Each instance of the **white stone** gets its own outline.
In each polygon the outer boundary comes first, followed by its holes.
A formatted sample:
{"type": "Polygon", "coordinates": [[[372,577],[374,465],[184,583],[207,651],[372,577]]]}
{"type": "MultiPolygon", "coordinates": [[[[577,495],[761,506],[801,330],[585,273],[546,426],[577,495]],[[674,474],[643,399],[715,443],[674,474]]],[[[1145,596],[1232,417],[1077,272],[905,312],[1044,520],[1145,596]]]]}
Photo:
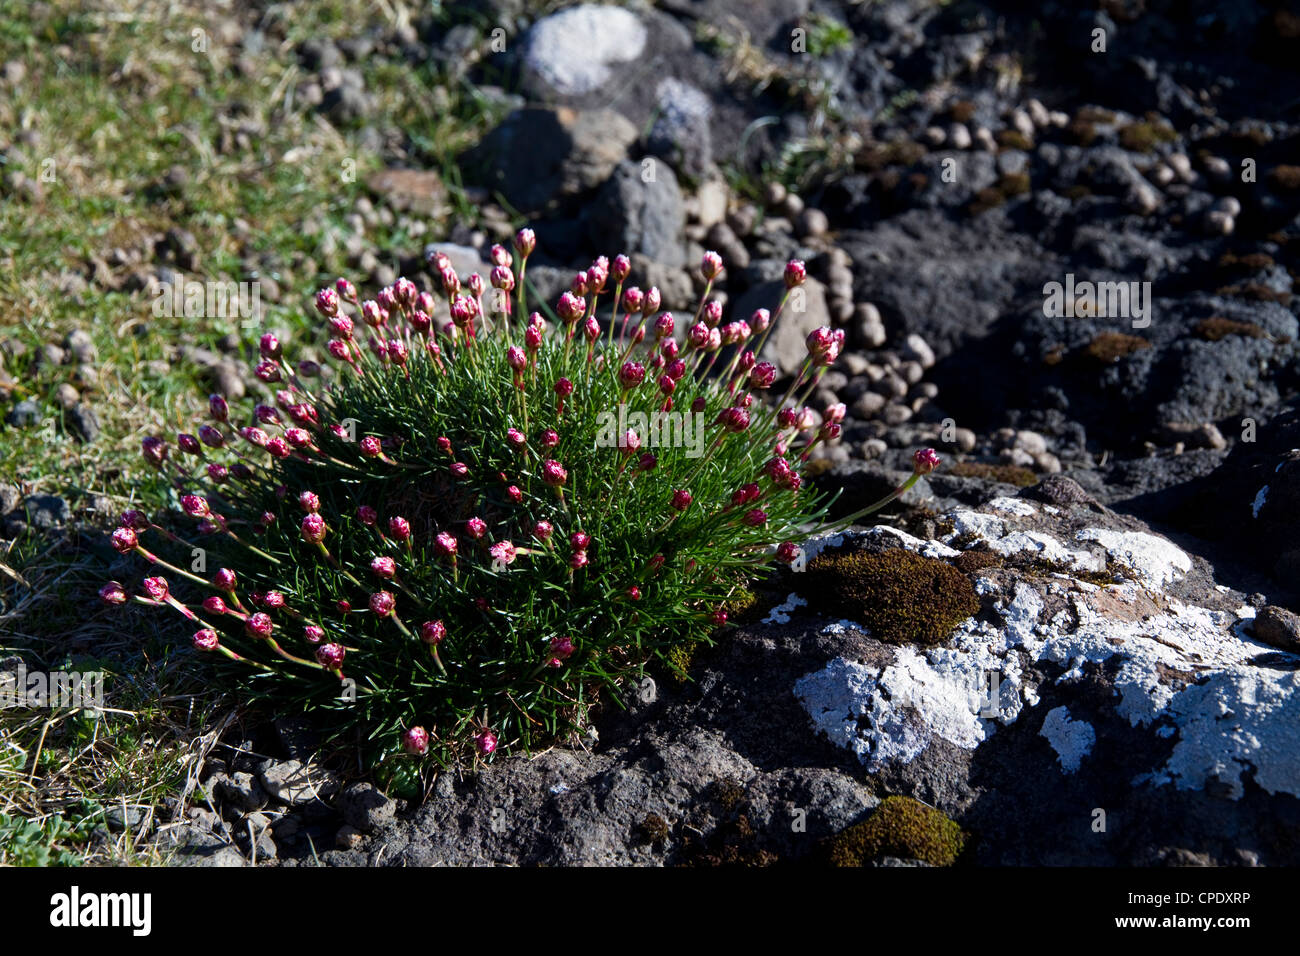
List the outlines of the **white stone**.
{"type": "Polygon", "coordinates": [[[593,4],[584,4],[556,12],[537,22],[529,32],[524,56],[526,64],[557,92],[564,95],[582,95],[596,90],[611,79],[615,65],[634,61],[640,56],[646,44],[647,32],[639,17],[627,10],[617,7],[593,4]]]}

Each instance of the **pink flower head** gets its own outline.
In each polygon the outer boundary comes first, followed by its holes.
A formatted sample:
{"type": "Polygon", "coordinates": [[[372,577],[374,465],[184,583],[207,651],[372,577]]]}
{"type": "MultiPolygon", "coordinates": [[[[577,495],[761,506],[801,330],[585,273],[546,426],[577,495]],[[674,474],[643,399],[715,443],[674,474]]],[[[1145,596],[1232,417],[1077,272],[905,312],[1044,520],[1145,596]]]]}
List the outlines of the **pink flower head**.
{"type": "Polygon", "coordinates": [[[449,467],[449,471],[454,478],[463,479],[467,477],[469,473],[468,465],[462,462],[453,462],[449,467]]]}
{"type": "Polygon", "coordinates": [[[260,447],[265,447],[268,440],[268,436],[266,432],[259,428],[248,426],[240,428],[240,435],[251,444],[260,447]]]}
{"type": "Polygon", "coordinates": [[[749,378],[750,386],[755,389],[767,389],[774,383],[776,375],[776,368],[772,363],[762,362],[755,365],[751,371],[749,378]]]}
{"type": "Polygon", "coordinates": [[[561,378],[554,384],[554,389],[558,397],[563,399],[571,395],[574,390],[574,385],[568,378],[561,378]]]}
{"type": "Polygon", "coordinates": [[[793,288],[803,284],[807,276],[806,264],[801,260],[791,258],[785,266],[783,278],[787,288],[793,288]]]}
{"type": "Polygon", "coordinates": [[[536,246],[536,238],[533,230],[526,228],[522,228],[516,234],[513,242],[515,250],[523,257],[530,255],[536,246]]]}
{"type": "Polygon", "coordinates": [[[427,333],[432,326],[432,317],[430,311],[422,309],[416,309],[410,316],[410,324],[413,330],[419,333],[427,333]]]}
{"type": "Polygon", "coordinates": [[[766,330],[770,324],[771,320],[771,316],[769,310],[761,308],[756,310],[750,317],[749,323],[755,334],[760,334],[766,330]]]}
{"type": "Polygon", "coordinates": [[[512,265],[513,259],[509,251],[503,246],[499,244],[494,244],[491,248],[489,254],[489,260],[496,266],[503,266],[508,267],[512,265]]]}
{"type": "Polygon", "coordinates": [[[303,448],[311,444],[311,434],[304,429],[297,427],[286,428],[285,437],[288,443],[295,448],[303,448]]]}
{"type": "Polygon", "coordinates": [[[641,440],[638,434],[633,430],[629,429],[618,439],[618,446],[621,452],[626,455],[631,455],[635,453],[639,450],[641,444],[641,440]]]}
{"type": "Polygon", "coordinates": [[[642,594],[638,586],[631,586],[626,589],[626,594],[629,599],[633,601],[640,601],[642,594]]]}
{"type": "Polygon", "coordinates": [[[683,489],[679,489],[674,491],[671,504],[674,509],[678,511],[685,511],[693,501],[693,497],[689,491],[683,489]]]}
{"type": "Polygon", "coordinates": [[[553,487],[559,487],[565,484],[567,480],[567,471],[561,463],[557,461],[549,459],[543,462],[542,469],[542,478],[545,483],[553,487]]]}
{"type": "Polygon", "coordinates": [[[552,429],[547,429],[542,433],[541,440],[542,447],[546,449],[554,448],[558,444],[560,439],[558,433],[552,429]]]}
{"type": "Polygon", "coordinates": [[[475,539],[481,539],[486,532],[487,528],[486,522],[478,517],[471,517],[466,523],[467,531],[470,536],[475,539]]]}
{"type": "Polygon", "coordinates": [[[491,271],[489,275],[489,281],[494,288],[502,290],[508,293],[514,289],[515,285],[515,281],[513,273],[508,266],[500,265],[496,265],[491,271]]]}
{"type": "Polygon", "coordinates": [[[756,483],[747,483],[734,492],[731,499],[733,506],[740,507],[745,505],[755,500],[761,496],[761,491],[759,487],[756,483]]]}
{"type": "Polygon", "coordinates": [[[404,518],[400,516],[392,516],[388,522],[388,532],[395,539],[400,542],[405,542],[409,540],[411,536],[411,529],[408,521],[404,518]]]}
{"type": "Polygon", "coordinates": [[[405,277],[399,277],[393,288],[393,294],[398,304],[407,309],[411,308],[415,301],[418,291],[414,283],[409,279],[405,277]]]}
{"type": "Polygon", "coordinates": [[[535,325],[529,325],[525,331],[525,345],[528,350],[535,351],[540,348],[543,340],[544,330],[542,327],[535,325]]]}
{"type": "Polygon", "coordinates": [[[180,451],[187,454],[196,455],[201,454],[201,447],[198,440],[195,436],[185,433],[179,433],[177,436],[177,444],[180,451]]]}
{"type": "Polygon", "coordinates": [[[119,583],[114,581],[106,584],[100,588],[98,594],[101,601],[106,604],[111,605],[120,605],[126,602],[127,596],[124,587],[119,583]]]}
{"type": "Polygon", "coordinates": [[[163,440],[155,436],[147,436],[142,441],[142,454],[145,460],[156,467],[160,467],[167,456],[168,445],[163,440]]]}
{"type": "Polygon", "coordinates": [[[360,440],[359,444],[359,448],[362,454],[366,457],[373,458],[382,454],[382,445],[381,441],[377,436],[371,435],[367,435],[360,440]]]}
{"type": "Polygon", "coordinates": [[[413,756],[423,756],[427,754],[429,745],[429,733],[423,726],[413,726],[402,733],[401,744],[404,751],[413,756]]]}
{"type": "Polygon", "coordinates": [[[601,328],[599,322],[594,316],[589,316],[583,325],[583,331],[585,336],[589,342],[594,343],[600,338],[601,332],[601,328]]]}
{"type": "Polygon", "coordinates": [[[715,423],[722,425],[725,430],[735,433],[744,432],[750,425],[750,416],[747,410],[741,407],[733,406],[722,411],[715,423]]]}
{"type": "Polygon", "coordinates": [[[719,609],[710,615],[710,621],[716,626],[721,626],[725,624],[728,618],[727,612],[719,609]]]}
{"type": "Polygon", "coordinates": [[[476,300],[467,296],[457,296],[451,304],[450,313],[453,323],[459,328],[465,328],[477,316],[478,312],[476,300]]]}
{"type": "Polygon", "coordinates": [[[753,527],[760,527],[766,524],[768,519],[767,513],[760,509],[752,509],[744,515],[743,522],[747,525],[753,527]]]}
{"type": "Polygon", "coordinates": [[[914,472],[922,475],[927,474],[935,470],[941,462],[941,458],[933,448],[924,448],[917,451],[914,455],[914,472]]]}
{"type": "Polygon", "coordinates": [[[282,354],[282,346],[278,338],[272,333],[269,332],[262,335],[259,341],[259,350],[262,357],[266,359],[278,359],[282,354]]]}
{"type": "Polygon", "coordinates": [[[840,437],[842,430],[842,426],[837,422],[824,422],[820,429],[820,433],[823,439],[828,442],[836,441],[840,437]]]}
{"type": "Polygon", "coordinates": [[[214,587],[224,592],[230,592],[236,589],[237,583],[237,578],[235,572],[226,568],[222,568],[215,573],[212,582],[214,587]]]}
{"type": "Polygon", "coordinates": [[[249,637],[267,639],[271,637],[274,629],[274,625],[269,615],[263,612],[258,612],[249,616],[245,622],[245,630],[249,637]]]}
{"type": "Polygon", "coordinates": [[[343,315],[339,315],[329,319],[329,324],[334,334],[341,340],[345,342],[353,338],[354,330],[354,324],[351,319],[343,315]]]}
{"type": "Polygon", "coordinates": [[[630,260],[627,255],[620,254],[615,257],[610,267],[610,275],[617,282],[623,282],[630,273],[631,267],[630,260]]]}
{"type": "Polygon", "coordinates": [[[287,442],[282,438],[277,436],[268,440],[265,445],[265,449],[275,458],[280,459],[286,458],[290,455],[291,451],[287,442]]]}
{"type": "Polygon", "coordinates": [[[636,314],[640,312],[644,304],[644,294],[640,288],[633,286],[625,290],[623,294],[623,307],[625,312],[636,314]]]}
{"type": "Polygon", "coordinates": [[[550,522],[543,519],[536,522],[533,527],[533,536],[543,541],[548,541],[552,535],[554,530],[553,526],[550,522]]]}
{"type": "Polygon", "coordinates": [[[645,293],[645,297],[642,312],[643,316],[647,317],[659,311],[662,303],[660,290],[656,286],[651,286],[645,293]]]}
{"type": "Polygon", "coordinates": [[[406,345],[404,341],[397,339],[393,339],[388,342],[387,349],[387,353],[390,360],[399,367],[405,366],[409,357],[409,353],[406,345]]]}
{"type": "Polygon", "coordinates": [[[458,550],[458,543],[456,538],[449,533],[445,532],[440,532],[435,536],[434,545],[434,549],[438,556],[455,558],[458,550]]]}
{"type": "MultiPolygon", "coordinates": [[[[742,374],[750,371],[756,365],[756,357],[753,351],[746,351],[742,352],[738,361],[737,367],[742,374]]],[[[747,330],[748,328],[744,322],[738,323],[747,330]]]]}
{"type": "Polygon", "coordinates": [[[378,306],[386,313],[390,313],[397,310],[398,303],[394,287],[390,286],[386,286],[380,290],[377,296],[378,306]]]}
{"type": "Polygon", "coordinates": [[[791,472],[791,467],[788,461],[784,457],[776,456],[769,460],[764,466],[763,470],[765,474],[775,482],[779,482],[791,472]]]}
{"type": "Polygon", "coordinates": [[[698,322],[688,330],[687,337],[688,343],[695,348],[703,348],[708,344],[710,329],[704,322],[698,322]]]}
{"type": "Polygon", "coordinates": [[[316,512],[305,515],[301,524],[301,534],[304,540],[314,544],[323,541],[327,531],[325,519],[316,512]]]}
{"type": "Polygon", "coordinates": [[[340,277],[336,280],[335,287],[339,295],[345,300],[355,302],[357,298],[355,286],[345,278],[340,277]]]}
{"type": "Polygon", "coordinates": [[[585,552],[591,544],[591,538],[589,534],[581,531],[574,531],[570,537],[570,542],[573,549],[578,552],[585,552]]]}
{"type": "Polygon", "coordinates": [[[716,300],[712,300],[706,304],[703,312],[702,319],[707,326],[711,329],[716,328],[721,320],[723,311],[721,303],[716,300]]]}
{"type": "Polygon", "coordinates": [[[331,339],[327,344],[327,349],[332,357],[341,361],[351,361],[351,354],[347,344],[343,341],[338,339],[331,339]]]}
{"type": "Polygon", "coordinates": [[[692,401],[691,408],[692,413],[699,413],[703,412],[706,406],[706,399],[702,396],[698,396],[692,401]]]}
{"type": "Polygon", "coordinates": [[[487,756],[494,752],[497,746],[498,740],[497,736],[488,729],[483,729],[476,734],[473,739],[475,744],[476,749],[480,755],[487,756]]]}
{"type": "Polygon", "coordinates": [[[130,509],[123,512],[119,520],[120,527],[127,528],[137,531],[143,531],[148,529],[149,525],[149,521],[142,511],[135,509],[130,509]]]}
{"type": "Polygon", "coordinates": [[[122,554],[130,553],[138,547],[138,539],[135,531],[128,527],[120,527],[112,533],[111,542],[115,550],[122,554]]]}
{"type": "Polygon", "coordinates": [[[298,495],[298,502],[301,508],[306,512],[317,512],[320,508],[320,499],[313,491],[305,490],[298,495]]]}
{"type": "Polygon", "coordinates": [[[393,613],[395,606],[395,597],[391,592],[385,591],[381,591],[370,594],[369,603],[370,610],[378,616],[385,617],[393,613]]]}
{"type": "Polygon", "coordinates": [[[586,566],[588,562],[588,557],[585,551],[575,551],[571,556],[569,561],[570,567],[574,570],[578,570],[586,566]]]}
{"type": "Polygon", "coordinates": [[[206,499],[199,495],[187,494],[180,498],[182,508],[189,516],[198,518],[207,517],[210,513],[210,508],[206,499]]]}
{"type": "Polygon", "coordinates": [[[226,421],[228,417],[228,404],[225,398],[217,394],[213,394],[209,396],[209,412],[212,418],[217,421],[222,422],[226,421]]]}
{"type": "Polygon", "coordinates": [[[506,490],[507,497],[516,504],[521,502],[523,497],[522,491],[516,485],[509,485],[506,490]]]}
{"type": "Polygon", "coordinates": [[[421,625],[420,632],[421,638],[425,643],[436,646],[442,643],[445,639],[447,634],[447,630],[442,620],[425,622],[421,625]]]}
{"type": "Polygon", "coordinates": [[[584,297],[589,290],[588,285],[588,273],[584,271],[577,272],[571,281],[570,288],[571,293],[576,297],[584,297]]]}
{"type": "Polygon", "coordinates": [[[645,367],[642,363],[629,361],[624,363],[619,371],[618,376],[620,385],[626,390],[634,389],[641,384],[645,377],[645,367]]]}
{"type": "Polygon", "coordinates": [[[791,564],[795,562],[801,553],[800,548],[793,542],[787,541],[780,544],[777,549],[776,556],[779,561],[786,564],[791,564]]]}
{"type": "Polygon", "coordinates": [[[335,671],[340,669],[346,655],[346,651],[342,644],[328,643],[318,647],[316,651],[316,659],[326,670],[335,671]]]}
{"type": "Polygon", "coordinates": [[[387,316],[380,303],[374,300],[367,300],[361,304],[361,312],[363,321],[368,325],[377,329],[386,320],[387,316]]]}
{"type": "Polygon", "coordinates": [[[509,540],[504,540],[493,544],[488,550],[495,562],[500,562],[506,564],[511,564],[516,560],[517,550],[515,546],[509,540]]]}
{"type": "Polygon", "coordinates": [[[281,381],[281,373],[278,365],[269,360],[263,360],[258,363],[254,369],[254,373],[259,380],[269,384],[281,381]]]}
{"type": "Polygon", "coordinates": [[[445,436],[440,436],[435,440],[435,444],[441,452],[448,455],[452,455],[453,447],[451,441],[445,436]]]}
{"type": "Polygon", "coordinates": [[[206,612],[216,615],[222,615],[228,612],[228,608],[225,602],[220,596],[214,595],[210,595],[202,601],[202,606],[206,612]]]}
{"type": "Polygon", "coordinates": [[[507,429],[506,438],[508,443],[513,449],[518,450],[522,449],[526,443],[526,436],[516,428],[511,427],[507,429]]]}
{"type": "Polygon", "coordinates": [[[656,339],[661,340],[672,336],[675,329],[675,320],[673,316],[670,312],[664,312],[655,320],[654,327],[655,335],[656,339]]]}
{"type": "Polygon", "coordinates": [[[638,466],[641,471],[653,471],[657,466],[657,457],[651,453],[646,453],[639,458],[638,466]]]}
{"type": "Polygon", "coordinates": [[[317,291],[315,298],[315,307],[321,315],[328,318],[336,315],[339,307],[339,298],[336,290],[326,287],[317,291]]]}
{"type": "MultiPolygon", "coordinates": [[[[482,275],[476,272],[470,275],[467,281],[468,286],[472,295],[477,299],[482,297],[486,289],[486,283],[482,275]]],[[[478,315],[477,305],[476,301],[475,315],[478,315]]]]}
{"type": "Polygon", "coordinates": [[[383,556],[379,556],[372,559],[370,563],[370,568],[372,573],[381,578],[388,580],[392,579],[396,573],[396,566],[395,562],[391,557],[383,556]]]}
{"type": "Polygon", "coordinates": [[[571,325],[581,319],[585,312],[586,306],[585,300],[580,296],[567,291],[561,295],[557,307],[557,313],[566,325],[571,325]]]}
{"type": "Polygon", "coordinates": [[[566,659],[574,653],[575,647],[571,638],[567,636],[558,636],[551,639],[548,646],[548,653],[553,657],[561,660],[566,659]]]}
{"type": "Polygon", "coordinates": [[[806,339],[806,347],[810,356],[815,358],[826,355],[833,347],[835,339],[831,327],[824,326],[816,329],[809,333],[806,339]]]}
{"type": "Polygon", "coordinates": [[[780,409],[777,416],[778,425],[782,428],[790,428],[794,427],[798,424],[800,416],[798,410],[789,407],[780,409]]]}
{"type": "Polygon", "coordinates": [[[304,627],[304,637],[310,644],[319,644],[323,638],[325,633],[323,629],[317,625],[309,624],[304,627]]]}
{"type": "Polygon", "coordinates": [[[192,642],[195,649],[206,651],[214,650],[219,645],[219,638],[216,632],[210,628],[203,628],[192,634],[192,642]]]}
{"type": "Polygon", "coordinates": [[[367,505],[362,505],[357,508],[356,515],[358,520],[364,525],[373,527],[376,523],[378,519],[377,511],[372,507],[367,505]]]}
{"type": "Polygon", "coordinates": [[[516,373],[524,371],[527,367],[528,363],[527,355],[522,348],[513,345],[508,348],[506,353],[507,363],[516,373]]]}
{"type": "Polygon", "coordinates": [[[719,253],[712,251],[708,251],[704,253],[701,264],[701,274],[707,280],[712,280],[721,274],[723,267],[723,263],[719,253]]]}

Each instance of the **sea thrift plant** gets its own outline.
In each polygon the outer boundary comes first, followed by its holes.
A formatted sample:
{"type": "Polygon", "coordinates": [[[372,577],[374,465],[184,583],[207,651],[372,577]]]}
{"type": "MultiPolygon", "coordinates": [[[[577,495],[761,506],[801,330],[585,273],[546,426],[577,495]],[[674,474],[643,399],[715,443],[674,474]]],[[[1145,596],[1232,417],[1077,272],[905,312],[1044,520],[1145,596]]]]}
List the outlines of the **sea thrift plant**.
{"type": "MultiPolygon", "coordinates": [[[[799,541],[820,527],[825,504],[804,482],[800,470],[817,444],[838,439],[843,405],[816,414],[803,404],[843,347],[843,333],[823,328],[808,336],[805,365],[778,397],[776,368],[756,359],[785,302],[725,324],[711,287],[725,266],[714,252],[700,264],[706,289],[694,317],[661,312],[659,290],[632,287],[626,257],[596,260],[560,298],[550,321],[528,307],[524,278],[536,238],[522,229],[511,249],[493,247],[491,276],[458,276],[445,256],[430,256],[435,288],[421,290],[405,278],[365,299],[345,278],[314,296],[327,339],[327,363],[294,362],[274,334],[262,336],[254,373],[270,393],[241,411],[215,395],[205,404],[206,420],[171,440],[149,435],[141,453],[174,484],[177,520],[158,524],[139,511],[126,512],[111,539],[118,552],[138,558],[143,579],[134,592],[114,581],[99,592],[106,603],[165,606],[189,621],[194,649],[221,662],[246,697],[280,710],[329,710],[334,726],[361,730],[378,751],[400,760],[474,761],[547,742],[579,728],[596,697],[613,698],[650,658],[689,641],[705,641],[727,620],[723,606],[756,577],[800,557],[799,541]],[[194,547],[205,549],[207,572],[191,570],[194,547]]],[[[929,449],[917,453],[914,475],[891,499],[938,463],[929,449]]],[[[802,262],[785,269],[786,295],[805,280],[802,262]]]]}

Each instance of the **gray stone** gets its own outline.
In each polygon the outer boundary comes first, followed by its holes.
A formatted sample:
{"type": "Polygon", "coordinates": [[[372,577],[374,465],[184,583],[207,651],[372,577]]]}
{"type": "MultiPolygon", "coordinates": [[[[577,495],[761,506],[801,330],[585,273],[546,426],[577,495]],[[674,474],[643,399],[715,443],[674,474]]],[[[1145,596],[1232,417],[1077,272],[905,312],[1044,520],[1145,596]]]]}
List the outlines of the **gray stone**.
{"type": "Polygon", "coordinates": [[[685,219],[683,200],[674,172],[665,163],[650,161],[653,165],[645,166],[626,161],[620,163],[588,209],[589,229],[592,241],[596,247],[626,254],[640,253],[670,268],[684,266],[686,259],[683,238],[685,219]]]}
{"type": "MultiPolygon", "coordinates": [[[[823,286],[818,280],[809,277],[798,291],[803,292],[800,300],[793,296],[776,319],[759,359],[773,363],[783,375],[796,374],[807,356],[806,337],[815,328],[832,325],[823,286]]],[[[778,280],[757,284],[738,299],[733,310],[734,315],[748,317],[755,309],[766,308],[773,312],[785,291],[784,283],[778,280]]]]}
{"type": "Polygon", "coordinates": [[[579,96],[599,89],[610,81],[617,66],[636,61],[646,44],[647,32],[640,18],[631,11],[617,7],[592,4],[583,4],[556,12],[536,22],[524,40],[523,61],[526,79],[561,96],[579,96]]]}
{"type": "Polygon", "coordinates": [[[46,531],[54,529],[71,520],[71,510],[64,499],[51,495],[31,495],[24,500],[27,522],[36,529],[46,531]]]}
{"type": "Polygon", "coordinates": [[[333,774],[313,765],[305,765],[296,759],[282,762],[275,762],[261,771],[258,778],[269,797],[290,805],[301,805],[333,795],[339,789],[339,782],[333,774]]]}
{"type": "Polygon", "coordinates": [[[396,802],[368,783],[356,783],[345,788],[336,799],[336,805],[346,822],[359,831],[368,833],[392,823],[396,816],[396,802]]]}
{"type": "Polygon", "coordinates": [[[81,403],[73,407],[67,414],[67,424],[75,436],[83,443],[92,443],[97,440],[101,432],[101,427],[96,413],[90,405],[81,403]]]}
{"type": "Polygon", "coordinates": [[[6,421],[9,425],[20,428],[26,428],[37,424],[41,417],[41,408],[34,400],[26,399],[16,404],[10,411],[6,417],[6,421]]]}
{"type": "Polygon", "coordinates": [[[1300,615],[1281,607],[1268,605],[1259,610],[1253,622],[1252,629],[1258,639],[1275,647],[1294,652],[1300,649],[1300,615]]]}
{"type": "Polygon", "coordinates": [[[260,810],[267,805],[268,795],[258,779],[248,772],[238,771],[228,776],[220,775],[214,788],[217,796],[224,807],[228,807],[241,814],[260,810]]]}

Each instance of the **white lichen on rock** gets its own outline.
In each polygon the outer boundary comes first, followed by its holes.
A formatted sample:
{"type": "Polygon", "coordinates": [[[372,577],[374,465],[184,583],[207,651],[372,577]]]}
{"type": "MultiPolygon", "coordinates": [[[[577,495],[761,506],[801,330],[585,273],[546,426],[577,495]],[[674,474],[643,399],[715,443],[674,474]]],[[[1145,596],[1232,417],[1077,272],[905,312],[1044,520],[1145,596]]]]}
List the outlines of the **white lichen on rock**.
{"type": "Polygon", "coordinates": [[[1071,719],[1067,706],[1059,706],[1046,713],[1040,733],[1051,745],[1056,752],[1064,773],[1073,773],[1077,771],[1083,758],[1091,752],[1096,740],[1096,733],[1092,726],[1085,721],[1071,719]]]}

